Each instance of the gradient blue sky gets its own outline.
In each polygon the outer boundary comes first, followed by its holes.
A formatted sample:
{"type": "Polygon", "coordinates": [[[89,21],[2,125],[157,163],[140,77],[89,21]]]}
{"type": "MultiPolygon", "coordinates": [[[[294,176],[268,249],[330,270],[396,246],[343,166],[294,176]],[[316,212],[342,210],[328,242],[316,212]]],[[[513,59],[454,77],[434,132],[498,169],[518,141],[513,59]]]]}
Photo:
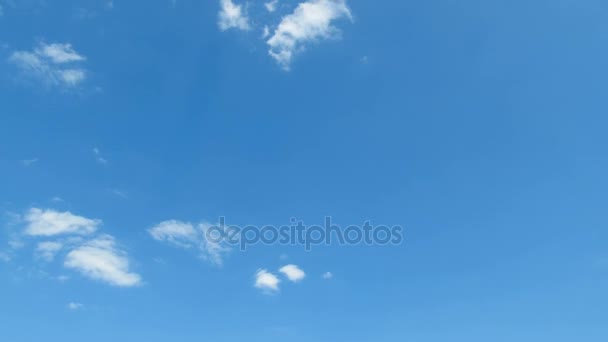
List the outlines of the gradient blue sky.
{"type": "Polygon", "coordinates": [[[608,153],[606,86],[608,75],[608,3],[599,0],[527,1],[346,1],[351,17],[333,7],[335,19],[315,41],[304,41],[288,66],[269,55],[269,40],[302,0],[279,0],[276,12],[267,12],[262,1],[233,1],[242,13],[223,27],[218,18],[222,4],[216,0],[89,1],[0,0],[0,207],[2,218],[0,241],[0,341],[68,341],[438,341],[607,341],[608,275],[608,153]],[[164,221],[213,222],[224,215],[231,224],[286,225],[292,216],[318,225],[327,214],[343,226],[365,222],[405,226],[405,242],[399,246],[323,246],[306,253],[301,246],[259,246],[226,254],[221,267],[201,257],[195,247],[187,251],[155,240],[148,230],[164,221]],[[97,231],[64,244],[51,261],[36,251],[38,243],[59,238],[28,235],[35,209],[90,218],[97,231]],[[67,265],[71,253],[111,236],[113,245],[103,250],[118,257],[126,274],[139,277],[119,286],[67,265]],[[254,286],[257,271],[262,268],[280,277],[280,290],[271,294],[254,286]],[[293,284],[277,270],[287,264],[296,264],[307,276],[293,284]],[[62,47],[67,56],[43,52],[49,46],[62,47]],[[22,61],[26,56],[38,59],[37,69],[22,61]],[[262,38],[264,25],[268,25],[270,37],[262,38]]]}

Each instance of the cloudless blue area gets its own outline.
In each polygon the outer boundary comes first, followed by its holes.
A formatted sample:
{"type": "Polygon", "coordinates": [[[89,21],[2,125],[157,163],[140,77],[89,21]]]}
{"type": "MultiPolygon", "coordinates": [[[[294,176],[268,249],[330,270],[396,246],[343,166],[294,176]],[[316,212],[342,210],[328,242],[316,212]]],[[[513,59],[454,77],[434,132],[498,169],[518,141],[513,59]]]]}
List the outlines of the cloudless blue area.
{"type": "MultiPolygon", "coordinates": [[[[607,342],[606,311],[608,307],[608,96],[608,2],[596,0],[532,1],[378,1],[348,0],[355,21],[337,21],[343,39],[313,44],[294,60],[291,72],[282,71],[270,57],[258,30],[219,32],[217,22],[218,1],[134,1],[115,1],[111,11],[95,1],[48,1],[44,4],[29,0],[13,8],[3,2],[4,14],[0,21],[0,209],[21,214],[31,207],[52,208],[103,220],[103,229],[121,241],[146,285],[137,288],[119,289],[65,271],[59,259],[46,267],[25,250],[9,263],[0,262],[0,340],[9,342],[68,341],[434,341],[607,342]],[[162,220],[214,221],[223,214],[231,224],[287,224],[292,216],[317,225],[327,214],[343,226],[365,222],[405,226],[405,244],[396,247],[342,246],[318,247],[309,252],[298,246],[256,246],[243,253],[235,250],[219,269],[191,254],[153,241],[145,230],[162,220]],[[88,80],[76,91],[69,92],[18,82],[16,67],[6,61],[13,50],[31,50],[39,41],[69,43],[87,59],[88,80]],[[282,287],[280,294],[268,297],[253,287],[253,276],[259,267],[274,270],[286,263],[296,263],[308,273],[304,282],[282,287]],[[70,301],[85,303],[85,309],[74,313],[64,307],[70,301]],[[110,162],[106,166],[95,163],[94,147],[110,162]],[[48,278],[67,272],[73,277],[63,284],[48,278]],[[94,9],[95,14],[82,19],[78,8],[94,9]],[[39,158],[27,168],[19,160],[39,158]],[[327,270],[335,275],[330,281],[320,277],[327,270]],[[63,203],[50,202],[57,195],[63,203]]],[[[252,1],[249,6],[272,24],[279,23],[252,1]]],[[[7,246],[9,227],[0,236],[0,248],[7,246]]],[[[296,3],[283,2],[289,11],[296,3]]]]}

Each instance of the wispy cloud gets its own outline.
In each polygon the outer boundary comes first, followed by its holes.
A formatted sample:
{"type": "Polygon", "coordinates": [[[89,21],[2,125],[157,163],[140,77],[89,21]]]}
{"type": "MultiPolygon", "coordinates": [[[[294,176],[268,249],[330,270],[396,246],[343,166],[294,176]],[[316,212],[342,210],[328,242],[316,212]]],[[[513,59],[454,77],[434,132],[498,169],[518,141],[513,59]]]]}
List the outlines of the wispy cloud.
{"type": "Polygon", "coordinates": [[[34,158],[30,159],[25,159],[20,161],[21,163],[24,167],[28,167],[38,162],[38,158],[34,158]]]}
{"type": "Polygon", "coordinates": [[[85,57],[76,52],[70,44],[58,44],[60,43],[48,44],[42,43],[31,51],[16,51],[11,54],[9,61],[19,68],[22,73],[27,76],[48,85],[71,88],[75,87],[84,81],[86,77],[86,70],[80,66],[86,59],[85,57]]]}
{"type": "Polygon", "coordinates": [[[273,1],[266,2],[264,5],[267,11],[270,12],[275,12],[277,8],[278,2],[280,0],[271,0],[273,1]]]}
{"type": "Polygon", "coordinates": [[[279,269],[279,273],[280,272],[286,276],[289,280],[295,283],[302,281],[305,277],[306,275],[304,271],[300,269],[297,265],[289,264],[291,265],[286,265],[279,269]]]}
{"type": "Polygon", "coordinates": [[[75,270],[87,277],[92,279],[101,281],[114,286],[125,287],[130,287],[142,285],[142,280],[140,275],[130,270],[130,262],[125,252],[117,247],[114,237],[107,235],[103,235],[93,240],[89,241],[68,253],[64,265],[67,268],[75,270]]]}
{"type": "Polygon", "coordinates": [[[264,293],[271,294],[275,293],[279,291],[279,286],[280,281],[277,276],[271,273],[264,269],[261,269],[256,272],[254,286],[255,287],[263,291],[264,293]]]}
{"type": "Polygon", "coordinates": [[[0,252],[0,261],[5,262],[10,262],[12,258],[11,257],[8,253],[1,251],[0,252]]]}
{"type": "Polygon", "coordinates": [[[334,39],[340,37],[340,30],[332,24],[334,21],[342,18],[352,18],[351,13],[347,5],[345,0],[311,0],[299,4],[292,14],[287,15],[283,18],[271,37],[266,41],[270,48],[269,53],[283,69],[288,70],[295,55],[305,49],[308,44],[327,39],[334,39]]]}
{"type": "Polygon", "coordinates": [[[180,248],[193,248],[197,247],[201,239],[201,232],[195,229],[192,224],[175,220],[169,220],[160,223],[147,231],[156,241],[163,241],[180,248]]]}
{"type": "Polygon", "coordinates": [[[322,278],[328,280],[328,279],[332,279],[333,278],[333,274],[330,272],[325,272],[322,276],[322,278]]]}
{"type": "Polygon", "coordinates": [[[126,199],[128,198],[128,193],[122,190],[114,188],[110,189],[109,188],[109,192],[114,195],[121,198],[126,199]]]}
{"type": "Polygon", "coordinates": [[[95,157],[95,160],[100,164],[104,165],[108,164],[108,160],[103,157],[99,148],[95,147],[94,149],[93,147],[93,153],[95,157]]]}
{"type": "Polygon", "coordinates": [[[74,302],[69,302],[66,307],[70,310],[75,311],[80,310],[84,308],[84,306],[82,303],[74,302]]]}
{"type": "Polygon", "coordinates": [[[218,16],[218,22],[219,28],[223,31],[233,28],[243,30],[249,30],[250,28],[249,20],[247,16],[246,12],[243,8],[243,5],[239,5],[235,4],[232,0],[220,0],[220,10],[218,16]]]}
{"type": "Polygon", "coordinates": [[[36,251],[37,255],[44,260],[48,262],[52,261],[55,257],[56,253],[57,253],[63,248],[63,244],[59,242],[49,241],[44,241],[46,242],[41,242],[37,244],[36,251]]]}
{"type": "Polygon", "coordinates": [[[262,39],[266,39],[269,35],[270,37],[270,29],[268,25],[266,25],[263,27],[262,34],[262,39]]]}
{"type": "Polygon", "coordinates": [[[187,249],[196,249],[201,258],[219,266],[223,265],[223,259],[232,249],[224,243],[215,241],[208,238],[208,234],[213,225],[205,222],[195,225],[189,223],[176,220],[169,220],[160,223],[147,231],[155,240],[165,242],[176,247],[187,249]]]}

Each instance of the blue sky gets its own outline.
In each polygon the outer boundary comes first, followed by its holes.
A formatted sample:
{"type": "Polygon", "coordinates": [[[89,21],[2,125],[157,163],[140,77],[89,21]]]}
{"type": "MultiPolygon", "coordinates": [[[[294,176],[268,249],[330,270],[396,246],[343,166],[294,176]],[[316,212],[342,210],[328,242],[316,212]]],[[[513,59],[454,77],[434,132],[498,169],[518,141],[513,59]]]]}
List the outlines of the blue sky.
{"type": "Polygon", "coordinates": [[[607,194],[608,148],[605,85],[608,74],[608,5],[595,0],[533,1],[428,1],[296,0],[260,1],[224,0],[86,1],[0,0],[0,340],[5,341],[206,341],[540,341],[606,341],[605,313],[608,302],[607,194]],[[371,223],[404,226],[404,242],[399,245],[318,246],[309,252],[301,246],[255,245],[245,251],[201,242],[200,232],[223,216],[232,225],[285,225],[293,218],[321,225],[326,215],[342,226],[371,223]]]}

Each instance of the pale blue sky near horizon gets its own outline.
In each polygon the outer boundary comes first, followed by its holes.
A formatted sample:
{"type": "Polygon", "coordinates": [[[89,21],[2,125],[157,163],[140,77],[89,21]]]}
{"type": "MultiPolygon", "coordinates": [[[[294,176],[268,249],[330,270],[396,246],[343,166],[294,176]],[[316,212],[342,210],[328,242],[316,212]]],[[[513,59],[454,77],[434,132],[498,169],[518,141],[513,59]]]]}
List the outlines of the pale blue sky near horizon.
{"type": "Polygon", "coordinates": [[[608,150],[606,90],[608,67],[608,3],[593,0],[533,1],[417,1],[309,0],[332,19],[321,35],[300,42],[291,60],[273,58],[268,52],[289,49],[278,23],[297,19],[301,26],[324,16],[295,16],[300,0],[279,0],[273,13],[260,1],[231,0],[242,11],[221,29],[221,0],[87,1],[0,0],[0,337],[1,341],[205,341],[468,341],[605,341],[608,275],[608,150]],[[339,225],[383,224],[404,226],[404,243],[398,246],[319,246],[307,253],[302,246],[259,245],[222,254],[222,266],[199,255],[214,255],[184,235],[182,249],[149,233],[162,222],[174,220],[193,226],[225,216],[230,224],[285,225],[293,217],[320,225],[328,214],[339,225]],[[95,233],[81,231],[72,238],[32,234],[32,222],[51,219],[35,217],[35,209],[87,218],[77,229],[95,226],[95,233]],[[268,283],[255,287],[259,270],[266,270],[279,280],[276,290],[268,283]],[[306,277],[295,281],[278,269],[287,264],[298,265],[306,277]],[[89,264],[92,250],[113,261],[100,271],[89,264]],[[40,254],[39,242],[61,242],[52,259],[40,254]]]}

